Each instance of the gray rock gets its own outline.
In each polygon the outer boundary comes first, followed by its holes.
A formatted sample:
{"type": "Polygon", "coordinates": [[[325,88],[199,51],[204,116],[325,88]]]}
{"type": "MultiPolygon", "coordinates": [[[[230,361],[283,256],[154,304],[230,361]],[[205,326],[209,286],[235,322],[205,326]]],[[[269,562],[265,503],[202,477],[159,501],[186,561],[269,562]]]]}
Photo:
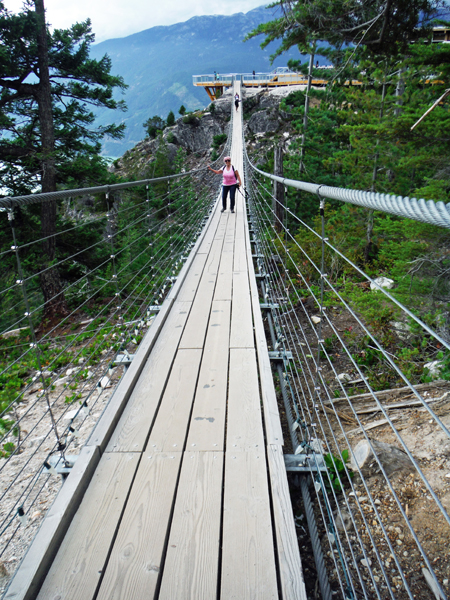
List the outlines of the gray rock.
{"type": "MultiPolygon", "coordinates": [[[[200,118],[196,118],[192,124],[185,123],[181,120],[177,121],[176,125],[168,130],[165,130],[165,138],[172,133],[177,144],[183,147],[189,152],[193,152],[204,151],[211,147],[214,135],[223,134],[223,129],[217,120],[210,113],[200,118]]],[[[170,153],[175,157],[177,149],[176,145],[172,143],[167,144],[170,153]]]]}
{"type": "Polygon", "coordinates": [[[438,378],[443,367],[443,362],[438,360],[427,363],[425,365],[424,363],[424,368],[428,369],[428,374],[433,378],[438,378]]]}
{"type": "Polygon", "coordinates": [[[274,133],[278,131],[280,127],[281,122],[278,111],[274,109],[269,109],[254,113],[251,117],[248,123],[248,127],[251,132],[255,134],[260,133],[274,133]]]}
{"type": "Polygon", "coordinates": [[[353,528],[353,525],[350,514],[345,510],[340,509],[342,510],[339,512],[336,511],[335,518],[335,525],[338,531],[342,532],[349,531],[353,528]]]}
{"type": "Polygon", "coordinates": [[[395,330],[397,335],[400,339],[405,341],[406,340],[410,339],[412,336],[410,329],[410,328],[407,323],[405,323],[400,321],[398,322],[392,322],[392,325],[395,330]]]}
{"type": "Polygon", "coordinates": [[[394,285],[394,281],[388,278],[384,277],[380,277],[373,280],[375,281],[370,284],[370,289],[375,291],[379,291],[379,289],[375,284],[375,282],[379,286],[386,289],[392,289],[394,285]]]}
{"type": "Polygon", "coordinates": [[[350,467],[355,473],[360,468],[362,475],[367,478],[376,475],[380,472],[380,468],[376,459],[376,456],[383,467],[387,477],[398,471],[403,473],[416,471],[414,466],[405,452],[401,449],[390,444],[371,439],[369,444],[367,440],[362,440],[354,447],[351,456],[350,467]]]}

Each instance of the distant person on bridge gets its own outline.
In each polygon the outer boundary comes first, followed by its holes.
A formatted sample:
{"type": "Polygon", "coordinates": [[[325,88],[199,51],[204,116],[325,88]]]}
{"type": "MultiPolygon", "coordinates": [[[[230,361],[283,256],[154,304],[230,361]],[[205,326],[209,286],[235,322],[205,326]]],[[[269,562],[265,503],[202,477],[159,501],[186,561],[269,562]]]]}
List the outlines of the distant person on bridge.
{"type": "Polygon", "coordinates": [[[240,97],[238,93],[236,93],[234,98],[236,111],[238,110],[240,99],[240,97]]]}
{"type": "Polygon", "coordinates": [[[240,176],[237,170],[236,171],[231,163],[231,158],[228,156],[224,158],[225,165],[219,170],[215,170],[208,166],[208,169],[216,174],[223,174],[222,201],[222,212],[226,211],[228,193],[230,193],[230,209],[231,213],[234,213],[235,201],[236,188],[240,187],[242,184],[240,176]]]}

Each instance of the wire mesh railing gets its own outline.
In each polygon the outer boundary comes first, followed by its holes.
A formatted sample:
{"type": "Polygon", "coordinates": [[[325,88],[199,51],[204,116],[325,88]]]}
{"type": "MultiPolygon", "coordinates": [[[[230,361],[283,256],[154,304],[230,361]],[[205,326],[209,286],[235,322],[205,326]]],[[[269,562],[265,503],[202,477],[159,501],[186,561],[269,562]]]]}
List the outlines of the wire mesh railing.
{"type": "MultiPolygon", "coordinates": [[[[263,305],[271,310],[265,313],[270,348],[278,360],[276,368],[280,392],[283,396],[292,444],[306,518],[318,522],[312,541],[323,598],[407,599],[447,598],[450,570],[450,333],[444,312],[437,310],[434,319],[425,318],[415,306],[404,306],[393,290],[387,292],[382,281],[368,276],[361,265],[346,257],[335,245],[327,218],[324,187],[272,176],[256,168],[246,156],[245,171],[252,241],[263,305]],[[272,180],[315,193],[320,216],[315,227],[304,222],[275,196],[272,180]],[[350,289],[358,289],[357,305],[350,289]]],[[[423,215],[428,210],[431,222],[446,223],[449,208],[442,204],[410,217],[427,220],[423,215]]],[[[409,203],[393,196],[389,202],[406,207],[409,203]]],[[[345,195],[353,190],[340,190],[341,199],[351,202],[345,195]]]]}
{"type": "MultiPolygon", "coordinates": [[[[0,199],[0,448],[0,560],[10,574],[20,560],[59,488],[63,477],[70,471],[83,444],[108,402],[189,255],[218,197],[218,180],[204,168],[173,176],[101,187],[0,199]],[[39,210],[44,202],[56,204],[54,233],[48,235],[41,234],[39,210]],[[56,282],[50,295],[42,286],[43,277],[56,282]],[[55,249],[51,260],[45,254],[50,240],[55,249]]],[[[229,151],[229,138],[222,154],[229,151]]]]}

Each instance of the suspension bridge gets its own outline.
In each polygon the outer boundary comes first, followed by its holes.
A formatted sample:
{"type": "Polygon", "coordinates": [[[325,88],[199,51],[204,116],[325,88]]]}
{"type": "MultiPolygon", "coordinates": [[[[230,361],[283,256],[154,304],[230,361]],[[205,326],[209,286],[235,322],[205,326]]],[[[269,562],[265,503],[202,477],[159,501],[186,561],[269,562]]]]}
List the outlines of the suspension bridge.
{"type": "MultiPolygon", "coordinates": [[[[3,351],[11,358],[0,374],[11,378],[32,358],[35,376],[24,379],[2,408],[1,561],[18,567],[4,593],[4,599],[157,599],[307,599],[303,562],[314,555],[318,590],[324,598],[411,598],[447,597],[450,557],[429,543],[429,527],[444,545],[450,538],[448,464],[450,400],[448,382],[439,380],[427,387],[411,380],[349,304],[329,272],[331,254],[344,261],[422,331],[429,342],[449,351],[448,337],[430,327],[331,245],[326,235],[325,202],[328,197],[449,228],[448,205],[290,181],[254,168],[245,152],[241,110],[232,109],[227,151],[242,179],[245,192],[237,195],[236,212],[222,211],[216,183],[204,170],[153,180],[1,200],[11,231],[11,248],[2,252],[15,274],[2,295],[12,299],[4,305],[3,351]],[[17,212],[32,203],[62,200],[69,215],[77,208],[68,200],[88,194],[106,196],[106,209],[98,224],[108,234],[83,250],[98,258],[68,284],[69,315],[46,331],[35,325],[46,306],[37,289],[41,273],[31,272],[25,259],[30,243],[21,239],[17,212]],[[393,392],[377,391],[352,350],[351,341],[335,323],[327,293],[368,340],[384,369],[402,383],[393,392]],[[317,233],[287,209],[272,188],[272,183],[316,194],[322,220],[322,233],[317,233]],[[291,232],[302,226],[316,236],[321,258],[316,264],[291,232]],[[330,336],[351,369],[357,392],[337,373],[329,343],[330,336]],[[398,414],[413,408],[417,426],[427,428],[427,436],[402,435],[398,414]],[[407,471],[407,482],[385,460],[386,448],[377,444],[368,432],[381,426],[385,444],[407,471]],[[418,453],[431,439],[439,441],[437,475],[418,453]],[[366,442],[375,478],[355,448],[356,441],[366,442]],[[300,550],[297,531],[308,527],[311,545],[300,550]],[[433,521],[424,529],[415,513],[425,508],[433,521]],[[301,497],[302,515],[294,514],[291,497],[301,497]],[[317,276],[318,287],[305,274],[307,261],[317,276]],[[90,307],[92,318],[81,322],[74,317],[90,307]],[[306,290],[313,303],[308,311],[299,288],[306,290]],[[333,461],[349,452],[350,463],[333,461]],[[288,472],[296,492],[289,493],[288,472]],[[28,546],[21,562],[16,556],[28,546]],[[55,487],[53,499],[45,491],[55,487]]],[[[96,226],[95,218],[82,220],[77,236],[96,226]]],[[[79,252],[61,257],[59,267],[74,263],[79,252]]],[[[234,91],[240,91],[240,81],[233,81],[234,91]]]]}

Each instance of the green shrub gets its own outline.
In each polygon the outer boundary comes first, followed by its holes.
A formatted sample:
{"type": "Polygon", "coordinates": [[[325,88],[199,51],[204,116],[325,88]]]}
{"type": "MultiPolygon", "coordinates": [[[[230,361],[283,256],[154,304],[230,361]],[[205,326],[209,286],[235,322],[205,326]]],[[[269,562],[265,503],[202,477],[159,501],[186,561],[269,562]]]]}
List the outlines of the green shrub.
{"type": "Polygon", "coordinates": [[[353,478],[353,472],[348,471],[348,476],[345,470],[345,463],[348,463],[349,459],[349,451],[345,449],[342,453],[340,458],[329,453],[324,456],[324,460],[327,468],[328,482],[326,482],[327,491],[331,492],[331,485],[336,492],[341,492],[352,476],[353,478]]]}
{"type": "Polygon", "coordinates": [[[212,147],[216,150],[224,143],[225,143],[227,139],[227,135],[225,134],[218,134],[213,137],[212,147]]]}
{"type": "Polygon", "coordinates": [[[186,109],[184,105],[181,105],[180,109],[178,110],[180,111],[178,111],[181,116],[184,116],[186,112],[186,109]]]}
{"type": "Polygon", "coordinates": [[[189,113],[183,117],[183,123],[186,124],[190,125],[194,125],[198,124],[198,120],[194,113],[189,113]]]}

